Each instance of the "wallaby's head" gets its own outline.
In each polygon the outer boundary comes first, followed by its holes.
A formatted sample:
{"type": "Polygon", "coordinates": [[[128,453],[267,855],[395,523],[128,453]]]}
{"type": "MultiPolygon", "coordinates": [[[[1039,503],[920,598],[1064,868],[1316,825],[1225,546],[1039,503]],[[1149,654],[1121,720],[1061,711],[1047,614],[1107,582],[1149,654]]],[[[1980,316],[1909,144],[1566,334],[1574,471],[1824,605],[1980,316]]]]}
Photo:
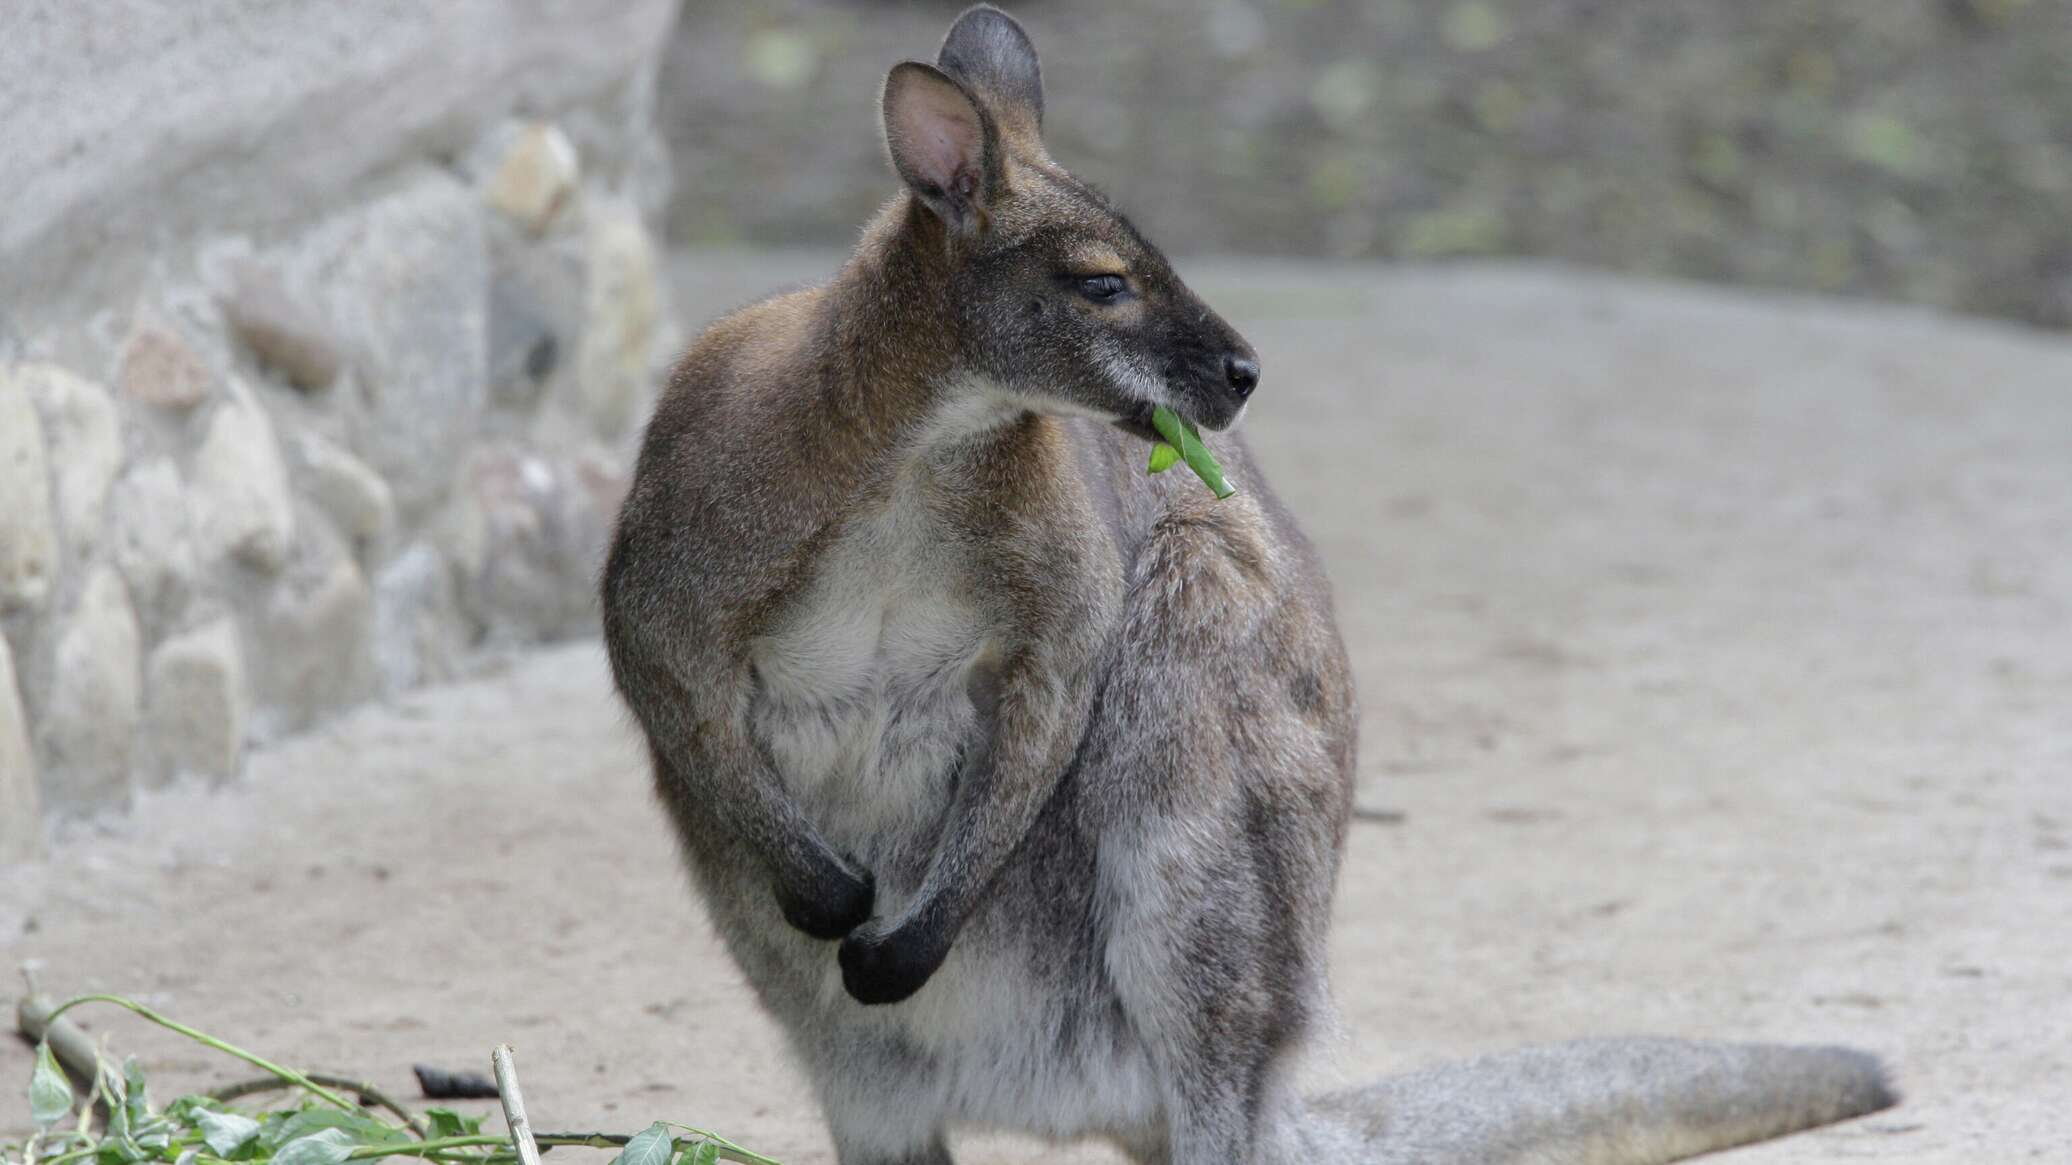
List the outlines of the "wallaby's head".
{"type": "Polygon", "coordinates": [[[937,230],[949,267],[945,301],[954,314],[960,364],[1040,410],[1100,415],[1146,435],[1152,407],[1164,404],[1205,428],[1222,429],[1235,422],[1260,379],[1256,352],[1184,285],[1161,254],[1101,194],[1069,175],[1049,157],[1041,138],[1044,99],[1038,55],[1019,23],[997,9],[980,5],[952,24],[934,65],[909,61],[890,70],[882,100],[884,132],[893,167],[923,211],[918,217],[928,229],[913,245],[934,247],[937,230]]]}

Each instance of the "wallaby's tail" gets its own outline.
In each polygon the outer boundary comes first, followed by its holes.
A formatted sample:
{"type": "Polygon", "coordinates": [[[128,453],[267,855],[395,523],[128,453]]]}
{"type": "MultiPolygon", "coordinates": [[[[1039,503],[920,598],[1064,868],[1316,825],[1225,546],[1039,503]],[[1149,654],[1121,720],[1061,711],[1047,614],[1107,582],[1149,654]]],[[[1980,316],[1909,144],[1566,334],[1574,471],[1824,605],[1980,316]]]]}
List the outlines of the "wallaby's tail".
{"type": "Polygon", "coordinates": [[[1527,1049],[1437,1068],[1313,1100],[1290,1148],[1312,1160],[1381,1165],[1653,1165],[1835,1122],[1888,1107],[1898,1099],[1876,1058],[1847,1048],[1704,1043],[1659,1039],[1582,1041],[1527,1049]]]}

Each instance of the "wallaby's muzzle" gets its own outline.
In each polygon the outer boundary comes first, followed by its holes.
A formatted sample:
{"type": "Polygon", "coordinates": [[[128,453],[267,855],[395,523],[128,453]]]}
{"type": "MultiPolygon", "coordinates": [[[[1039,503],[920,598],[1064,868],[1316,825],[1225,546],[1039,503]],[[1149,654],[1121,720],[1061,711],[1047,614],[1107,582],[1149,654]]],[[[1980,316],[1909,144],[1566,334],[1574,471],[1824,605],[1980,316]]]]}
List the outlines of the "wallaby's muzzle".
{"type": "Polygon", "coordinates": [[[1199,310],[1194,320],[1172,337],[1162,371],[1176,410],[1203,428],[1222,431],[1237,421],[1260,382],[1261,368],[1256,351],[1227,323],[1189,293],[1182,293],[1199,310]]]}
{"type": "MultiPolygon", "coordinates": [[[[1178,355],[1168,359],[1161,373],[1171,395],[1170,407],[1200,427],[1214,431],[1226,430],[1240,418],[1262,375],[1259,360],[1253,350],[1232,332],[1230,336],[1237,344],[1221,352],[1193,354],[1192,358],[1178,355]]],[[[1163,439],[1151,423],[1155,403],[1146,400],[1114,422],[1119,427],[1152,443],[1163,439]]]]}
{"type": "Polygon", "coordinates": [[[1223,361],[1226,378],[1234,394],[1241,400],[1247,399],[1258,384],[1260,373],[1258,361],[1254,356],[1236,353],[1227,353],[1223,361]]]}

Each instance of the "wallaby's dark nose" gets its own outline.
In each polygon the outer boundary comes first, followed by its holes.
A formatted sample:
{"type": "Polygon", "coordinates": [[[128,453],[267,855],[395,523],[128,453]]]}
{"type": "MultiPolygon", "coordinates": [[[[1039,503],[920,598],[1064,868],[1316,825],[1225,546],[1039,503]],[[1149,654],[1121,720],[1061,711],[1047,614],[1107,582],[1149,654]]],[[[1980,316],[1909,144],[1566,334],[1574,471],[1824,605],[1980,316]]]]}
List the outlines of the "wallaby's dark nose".
{"type": "Polygon", "coordinates": [[[1224,356],[1224,369],[1231,388],[1240,399],[1247,398],[1257,386],[1260,370],[1257,361],[1248,357],[1232,353],[1224,356]]]}

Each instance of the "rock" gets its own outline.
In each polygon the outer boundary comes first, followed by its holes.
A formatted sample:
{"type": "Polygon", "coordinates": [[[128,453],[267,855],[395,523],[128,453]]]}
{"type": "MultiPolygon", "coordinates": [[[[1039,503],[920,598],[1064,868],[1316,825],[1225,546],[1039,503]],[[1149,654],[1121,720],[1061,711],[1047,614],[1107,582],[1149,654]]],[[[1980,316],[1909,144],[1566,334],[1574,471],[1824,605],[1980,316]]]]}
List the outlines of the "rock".
{"type": "Polygon", "coordinates": [[[491,269],[488,303],[487,354],[491,403],[500,408],[529,413],[548,394],[565,399],[564,385],[573,383],[586,311],[589,252],[588,238],[578,231],[560,231],[538,238],[503,216],[490,216],[486,223],[491,269]]]}
{"type": "Polygon", "coordinates": [[[236,334],[263,362],[278,371],[298,388],[315,392],[329,387],[344,370],[344,358],[337,340],[321,316],[305,298],[292,293],[277,273],[249,260],[234,267],[230,289],[219,305],[236,334]]]}
{"type": "Polygon", "coordinates": [[[327,567],[275,587],[253,623],[251,662],[261,718],[269,735],[306,728],[324,712],[353,703],[374,694],[375,682],[370,650],[371,596],[367,582],[353,559],[341,553],[327,567]]]}
{"type": "Polygon", "coordinates": [[[612,519],[625,479],[612,460],[597,452],[553,456],[507,443],[487,446],[473,457],[464,473],[447,527],[448,543],[460,574],[462,608],[487,632],[503,640],[531,641],[590,630],[594,622],[594,586],[612,519]]]}
{"type": "Polygon", "coordinates": [[[562,130],[551,124],[534,122],[503,133],[502,151],[482,190],[487,203],[536,234],[543,232],[578,189],[579,165],[576,150],[562,130]]]}
{"type": "Polygon", "coordinates": [[[543,111],[590,103],[651,67],[667,41],[681,0],[616,0],[514,5],[507,0],[445,0],[432,4],[378,5],[189,0],[130,9],[12,0],[0,5],[6,37],[0,59],[0,129],[8,202],[0,220],[0,300],[11,317],[43,310],[44,295],[128,269],[125,260],[178,253],[178,240],[236,228],[268,236],[324,207],[378,188],[421,160],[462,152],[480,128],[515,108],[543,111]]]}
{"type": "Polygon", "coordinates": [[[155,457],[135,464],[118,480],[111,495],[110,556],[127,583],[135,609],[146,626],[161,625],[177,617],[190,597],[195,565],[185,493],[179,471],[168,457],[155,457]]]}
{"type": "Polygon", "coordinates": [[[244,665],[236,628],[230,620],[222,619],[164,642],[152,655],[148,670],[146,732],[153,774],[160,783],[186,773],[223,781],[236,775],[242,763],[248,705],[244,665]]]}
{"type": "Polygon", "coordinates": [[[129,398],[157,407],[185,411],[196,406],[209,397],[216,379],[204,360],[175,328],[154,318],[140,318],[122,348],[117,379],[120,389],[129,398]]]}
{"type": "Polygon", "coordinates": [[[0,864],[31,859],[41,854],[42,832],[37,767],[30,741],[28,721],[19,696],[10,648],[4,636],[0,636],[0,864]]]}
{"type": "Polygon", "coordinates": [[[230,557],[264,573],[277,573],[286,562],[295,536],[294,515],[285,471],[270,419],[248,389],[233,377],[230,395],[218,404],[202,444],[194,457],[190,512],[199,558],[208,565],[230,557]]]}
{"type": "Polygon", "coordinates": [[[655,97],[661,81],[660,69],[641,69],[597,100],[557,111],[556,123],[568,134],[583,165],[586,189],[607,189],[632,201],[648,223],[658,223],[669,204],[674,181],[669,145],[660,130],[655,97]]]}
{"type": "Polygon", "coordinates": [[[578,364],[578,393],[581,410],[600,437],[611,438],[623,432],[645,404],[650,385],[660,312],[656,261],[651,241],[636,211],[628,203],[598,198],[589,204],[589,280],[584,327],[578,364]]]}
{"type": "Polygon", "coordinates": [[[37,708],[37,733],[45,763],[44,794],[51,808],[75,812],[123,804],[128,799],[130,770],[139,710],[139,630],[123,581],[111,566],[93,567],[57,640],[49,686],[37,708]]]}
{"type": "Polygon", "coordinates": [[[387,483],[367,465],[341,447],[312,432],[302,432],[293,441],[298,480],[304,493],[353,541],[356,555],[364,560],[376,554],[387,539],[395,521],[395,505],[387,483]]]}
{"type": "Polygon", "coordinates": [[[0,499],[6,499],[0,505],[0,614],[42,608],[48,598],[57,566],[57,544],[43,426],[30,400],[20,368],[0,366],[0,499]]]}
{"type": "MultiPolygon", "coordinates": [[[[547,384],[564,359],[563,343],[550,309],[523,282],[498,276],[490,288],[487,351],[491,400],[499,407],[521,412],[530,410],[540,399],[547,384]]],[[[569,287],[580,287],[580,276],[569,281],[569,287]]],[[[580,328],[578,319],[570,333],[580,328]]]]}
{"type": "Polygon", "coordinates": [[[120,418],[109,390],[54,364],[25,365],[20,371],[43,418],[54,482],[61,537],[74,557],[84,555],[99,545],[106,499],[124,457],[120,418]]]}
{"type": "Polygon", "coordinates": [[[328,220],[301,245],[297,258],[309,286],[319,288],[325,314],[335,325],[362,388],[346,418],[351,448],[388,482],[400,515],[412,520],[436,503],[475,433],[487,399],[486,340],[488,266],[480,202],[448,174],[437,170],[380,200],[328,220]]]}
{"type": "Polygon", "coordinates": [[[374,655],[382,691],[390,694],[425,684],[453,678],[466,642],[449,566],[435,547],[419,541],[397,556],[375,579],[374,655]]]}

